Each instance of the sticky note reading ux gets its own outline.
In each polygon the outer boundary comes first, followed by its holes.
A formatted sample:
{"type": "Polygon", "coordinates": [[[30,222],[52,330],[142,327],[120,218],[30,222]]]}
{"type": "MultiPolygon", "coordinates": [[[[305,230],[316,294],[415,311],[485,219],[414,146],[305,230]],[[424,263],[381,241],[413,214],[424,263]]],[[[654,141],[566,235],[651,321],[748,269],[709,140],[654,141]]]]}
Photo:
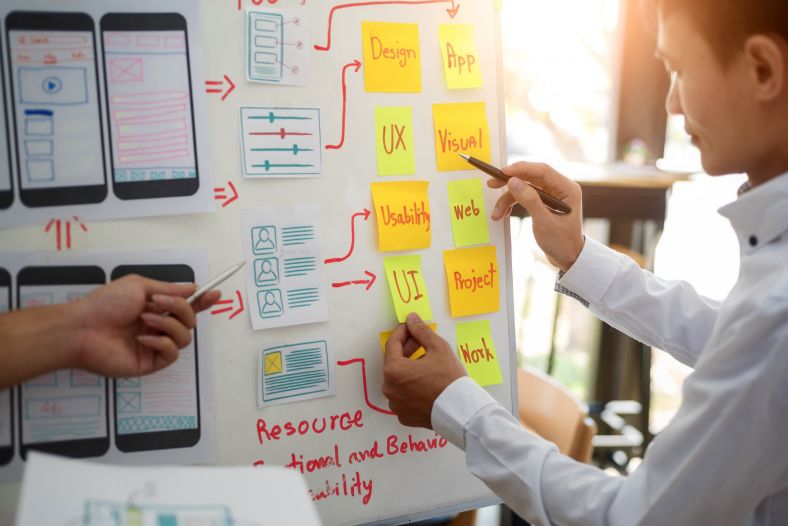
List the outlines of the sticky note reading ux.
{"type": "MultiPolygon", "coordinates": [[[[381,349],[384,354],[386,351],[386,345],[393,331],[387,331],[380,333],[380,339],[381,349]]],[[[415,360],[427,353],[423,347],[419,347],[418,349],[411,354],[410,359],[415,360]]],[[[437,329],[437,324],[433,323],[426,324],[431,328],[434,333],[437,329]]]]}
{"type": "Polygon", "coordinates": [[[449,171],[474,169],[457,153],[464,153],[486,162],[491,162],[490,153],[489,135],[485,102],[477,103],[459,103],[437,104],[433,105],[433,114],[437,163],[437,171],[449,171]]]}
{"type": "Polygon", "coordinates": [[[377,107],[375,111],[375,132],[376,136],[378,172],[380,176],[397,175],[411,175],[415,173],[415,165],[414,144],[412,124],[412,107],[377,107]]]}
{"type": "Polygon", "coordinates": [[[481,386],[485,386],[501,384],[503,380],[491,333],[490,320],[480,320],[471,322],[457,323],[456,328],[456,338],[459,356],[470,376],[481,386]]]}
{"type": "Polygon", "coordinates": [[[371,190],[376,213],[379,239],[378,247],[381,252],[429,248],[431,241],[431,235],[430,210],[428,196],[428,182],[424,181],[372,183],[371,190]]]}
{"type": "Polygon", "coordinates": [[[432,320],[432,313],[430,303],[422,272],[421,255],[410,255],[408,256],[390,256],[384,258],[384,267],[397,318],[400,323],[404,322],[409,313],[416,312],[423,320],[432,320]]]}
{"type": "Polygon", "coordinates": [[[448,182],[448,192],[450,212],[453,235],[455,246],[460,247],[488,243],[489,236],[482,184],[479,178],[466,179],[448,182]]]}
{"type": "Polygon", "coordinates": [[[417,93],[421,91],[421,73],[418,24],[371,22],[362,22],[362,31],[364,63],[365,88],[367,92],[417,93]]]}
{"type": "Polygon", "coordinates": [[[495,312],[499,310],[499,278],[496,249],[493,245],[473,248],[466,248],[444,251],[444,261],[447,279],[451,317],[458,317],[495,312]]]}
{"type": "Polygon", "coordinates": [[[473,37],[473,26],[462,24],[446,24],[439,27],[439,38],[446,82],[449,89],[457,89],[483,87],[483,82],[477,52],[473,37]]]}

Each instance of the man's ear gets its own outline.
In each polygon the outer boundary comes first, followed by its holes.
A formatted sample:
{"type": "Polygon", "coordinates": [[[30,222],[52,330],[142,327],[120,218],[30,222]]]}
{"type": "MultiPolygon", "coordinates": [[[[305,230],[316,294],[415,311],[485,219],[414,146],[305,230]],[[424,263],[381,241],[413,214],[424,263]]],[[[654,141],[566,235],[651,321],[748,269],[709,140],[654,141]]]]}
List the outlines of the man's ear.
{"type": "Polygon", "coordinates": [[[774,36],[762,34],[750,36],[746,41],[744,47],[744,55],[749,67],[755,97],[761,102],[770,102],[779,96],[786,88],[786,80],[788,64],[788,48],[774,36]]]}

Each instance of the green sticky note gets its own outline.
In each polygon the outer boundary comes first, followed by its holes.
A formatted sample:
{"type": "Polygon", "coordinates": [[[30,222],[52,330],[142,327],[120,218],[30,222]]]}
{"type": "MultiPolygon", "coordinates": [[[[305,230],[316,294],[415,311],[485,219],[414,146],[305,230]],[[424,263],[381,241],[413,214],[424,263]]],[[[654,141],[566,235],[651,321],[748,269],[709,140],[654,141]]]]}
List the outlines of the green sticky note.
{"type": "Polygon", "coordinates": [[[491,333],[490,320],[477,321],[457,323],[456,328],[456,337],[458,354],[468,373],[479,385],[486,386],[502,384],[503,380],[491,333]]]}
{"type": "Polygon", "coordinates": [[[377,151],[378,172],[380,176],[403,175],[415,175],[415,162],[412,120],[412,107],[377,107],[375,111],[375,128],[377,151]]]}
{"type": "Polygon", "coordinates": [[[432,320],[432,313],[430,303],[422,272],[421,255],[409,255],[407,256],[390,256],[384,258],[384,267],[398,321],[402,324],[410,312],[416,312],[423,320],[432,320]]]}
{"type": "Polygon", "coordinates": [[[479,178],[452,181],[448,183],[448,192],[450,213],[454,242],[457,247],[489,243],[489,235],[482,183],[479,178]]]}

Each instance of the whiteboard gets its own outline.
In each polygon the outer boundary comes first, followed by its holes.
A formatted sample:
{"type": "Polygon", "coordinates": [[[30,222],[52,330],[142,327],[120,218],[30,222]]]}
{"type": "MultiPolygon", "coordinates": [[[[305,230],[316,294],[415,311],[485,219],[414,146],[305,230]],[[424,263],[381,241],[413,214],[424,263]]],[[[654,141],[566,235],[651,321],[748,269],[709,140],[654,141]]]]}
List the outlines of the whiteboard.
{"type": "MultiPolygon", "coordinates": [[[[447,182],[481,175],[475,171],[436,172],[432,104],[455,102],[485,102],[493,165],[505,161],[502,83],[498,21],[493,0],[403,1],[336,9],[342,3],[307,0],[279,0],[274,7],[300,12],[308,30],[308,54],[297,86],[246,81],[245,8],[267,9],[272,3],[201,0],[200,9],[205,80],[220,81],[220,93],[202,93],[207,110],[207,134],[215,187],[225,193],[216,203],[221,205],[236,191],[239,198],[211,213],[87,223],[88,232],[75,231],[71,251],[138,249],[197,249],[205,252],[212,274],[242,258],[246,232],[242,225],[242,213],[265,206],[292,207],[315,204],[319,210],[320,244],[324,257],[342,256],[349,250],[352,214],[373,208],[369,184],[382,181],[428,181],[433,224],[430,248],[407,253],[422,254],[422,268],[438,332],[454,345],[456,320],[450,314],[442,251],[455,248],[450,227],[447,182]],[[321,175],[266,179],[245,176],[240,133],[242,107],[313,108],[320,109],[321,175]],[[364,21],[418,23],[421,60],[421,91],[417,93],[366,93],[363,72],[345,66],[363,58],[361,28],[364,21]],[[416,175],[378,177],[373,115],[378,106],[412,106],[416,175]],[[473,24],[484,87],[464,90],[447,90],[438,43],[438,26],[451,23],[473,24]],[[343,69],[346,98],[345,140],[341,148],[325,149],[326,144],[340,144],[342,132],[343,69]],[[331,50],[319,51],[312,46],[326,44],[329,18],[332,27],[331,50]],[[452,20],[446,10],[460,6],[452,20]]],[[[223,465],[288,464],[334,456],[342,466],[329,465],[304,474],[310,491],[328,495],[315,502],[324,524],[399,523],[497,502],[486,487],[466,471],[463,452],[441,442],[433,432],[401,427],[394,417],[372,410],[370,406],[388,408],[380,389],[383,363],[378,334],[396,327],[396,317],[384,275],[374,212],[367,221],[355,220],[355,248],[348,260],[324,266],[329,321],[252,331],[244,276],[236,275],[222,287],[226,299],[241,293],[246,310],[231,319],[228,312],[211,317],[214,376],[216,463],[223,465]],[[309,341],[326,341],[338,362],[364,357],[368,396],[365,400],[360,363],[337,367],[333,396],[259,408],[257,401],[260,352],[269,347],[309,341]],[[378,277],[369,291],[363,286],[333,288],[329,284],[363,279],[367,270],[378,277]],[[270,432],[277,423],[282,429],[279,440],[258,439],[261,419],[270,432]],[[329,429],[317,434],[310,422],[326,417],[329,429]],[[310,428],[301,436],[297,426],[304,420],[310,428]],[[288,421],[296,431],[288,437],[288,421]]],[[[500,289],[500,311],[459,320],[489,319],[504,382],[486,389],[505,406],[516,412],[516,367],[508,225],[489,222],[490,244],[496,247],[500,276],[507,279],[500,289]]],[[[58,260],[52,235],[40,226],[0,230],[2,250],[48,250],[52,261],[58,260]]],[[[0,487],[0,518],[13,512],[16,485],[0,487]]],[[[490,213],[498,193],[485,189],[485,205],[490,213]]],[[[152,10],[168,10],[165,2],[145,5],[152,10]]],[[[68,10],[79,2],[63,2],[57,6],[68,10]]]]}

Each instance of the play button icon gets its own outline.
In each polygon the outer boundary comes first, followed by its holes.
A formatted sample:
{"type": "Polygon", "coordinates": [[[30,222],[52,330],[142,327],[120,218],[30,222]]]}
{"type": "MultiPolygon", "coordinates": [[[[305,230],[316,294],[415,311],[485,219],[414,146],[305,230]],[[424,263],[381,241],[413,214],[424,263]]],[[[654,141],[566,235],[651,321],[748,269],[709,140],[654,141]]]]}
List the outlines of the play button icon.
{"type": "Polygon", "coordinates": [[[42,84],[42,88],[45,93],[50,94],[55,94],[59,92],[62,88],[62,80],[59,78],[54,76],[50,76],[45,78],[42,84]]]}

